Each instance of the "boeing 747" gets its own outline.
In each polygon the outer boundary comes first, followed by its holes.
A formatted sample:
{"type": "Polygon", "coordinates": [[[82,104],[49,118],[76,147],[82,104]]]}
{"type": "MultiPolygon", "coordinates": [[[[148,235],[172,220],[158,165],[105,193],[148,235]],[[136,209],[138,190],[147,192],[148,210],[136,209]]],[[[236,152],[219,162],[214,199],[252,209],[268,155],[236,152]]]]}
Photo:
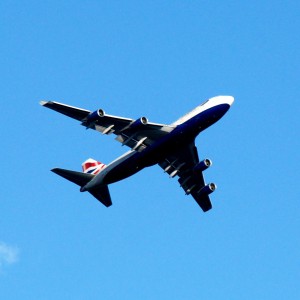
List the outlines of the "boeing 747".
{"type": "Polygon", "coordinates": [[[107,165],[101,163],[93,159],[89,159],[82,164],[83,172],[74,171],[58,168],[52,169],[53,172],[78,185],[81,192],[87,191],[107,207],[112,205],[108,185],[124,179],[148,167],[158,164],[171,178],[178,176],[178,181],[185,194],[192,196],[204,212],[211,210],[212,206],[209,196],[216,188],[216,184],[212,183],[206,184],[202,173],[213,164],[210,159],[199,160],[198,152],[194,142],[198,134],[222,118],[234,102],[234,98],[230,96],[217,96],[206,101],[170,125],[151,123],[145,116],[135,120],[106,114],[103,109],[99,109],[94,112],[52,101],[40,101],[41,105],[56,111],[81,122],[82,125],[100,132],[105,135],[114,134],[118,142],[130,148],[128,152],[107,165]]]}

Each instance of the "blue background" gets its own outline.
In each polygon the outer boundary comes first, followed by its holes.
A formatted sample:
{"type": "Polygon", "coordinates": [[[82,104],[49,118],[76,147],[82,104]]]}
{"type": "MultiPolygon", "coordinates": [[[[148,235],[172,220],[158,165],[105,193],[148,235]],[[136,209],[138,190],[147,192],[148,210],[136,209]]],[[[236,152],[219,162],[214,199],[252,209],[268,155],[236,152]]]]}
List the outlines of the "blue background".
{"type": "Polygon", "coordinates": [[[1,139],[0,242],[18,251],[15,263],[0,262],[0,299],[296,299],[300,297],[299,142],[300,4],[296,1],[111,1],[4,1],[0,1],[1,139]],[[75,121],[40,106],[39,100],[53,100],[92,110],[102,108],[109,114],[135,118],[143,116],[154,122],[171,123],[206,99],[218,95],[233,95],[236,101],[224,118],[201,134],[196,141],[200,158],[210,157],[215,164],[205,172],[206,180],[218,183],[218,189],[212,196],[213,210],[204,214],[190,196],[186,197],[175,179],[171,179],[157,166],[145,170],[128,179],[109,186],[114,205],[108,210],[87,193],[79,193],[78,187],[50,172],[53,167],[81,170],[81,162],[90,157],[108,163],[127,150],[113,139],[82,127],[75,121]]]}

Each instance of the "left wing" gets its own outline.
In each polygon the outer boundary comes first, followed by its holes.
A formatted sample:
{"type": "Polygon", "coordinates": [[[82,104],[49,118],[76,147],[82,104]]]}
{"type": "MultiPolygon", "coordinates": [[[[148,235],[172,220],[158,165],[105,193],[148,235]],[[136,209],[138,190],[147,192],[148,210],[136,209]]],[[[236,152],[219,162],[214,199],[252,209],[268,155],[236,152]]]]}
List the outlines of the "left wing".
{"type": "Polygon", "coordinates": [[[40,104],[46,107],[56,111],[79,121],[81,121],[81,125],[98,131],[104,134],[109,134],[113,133],[117,136],[116,140],[129,147],[134,150],[141,151],[146,147],[150,145],[156,140],[172,131],[177,126],[172,126],[161,124],[151,123],[144,117],[137,120],[110,115],[105,114],[102,109],[93,112],[88,110],[83,109],[52,101],[41,101],[40,104]]]}
{"type": "Polygon", "coordinates": [[[199,160],[197,149],[194,142],[181,149],[175,154],[168,157],[162,162],[158,164],[162,169],[172,177],[179,176],[179,180],[178,181],[180,185],[184,190],[187,195],[191,194],[195,200],[202,209],[205,212],[211,209],[212,205],[209,196],[210,193],[214,191],[216,186],[212,183],[206,186],[202,171],[209,167],[211,163],[211,161],[207,159],[201,162],[199,160]]]}

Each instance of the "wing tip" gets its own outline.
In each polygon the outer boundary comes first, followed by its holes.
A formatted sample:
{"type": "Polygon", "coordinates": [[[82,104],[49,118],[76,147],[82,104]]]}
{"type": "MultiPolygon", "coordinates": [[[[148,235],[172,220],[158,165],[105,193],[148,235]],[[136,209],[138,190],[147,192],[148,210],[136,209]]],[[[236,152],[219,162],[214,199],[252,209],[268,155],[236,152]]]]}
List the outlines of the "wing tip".
{"type": "Polygon", "coordinates": [[[41,100],[39,103],[40,105],[44,106],[48,107],[46,106],[51,106],[51,105],[56,103],[58,102],[50,101],[41,100]]]}
{"type": "Polygon", "coordinates": [[[42,106],[45,106],[48,102],[43,100],[38,103],[42,106]]]}

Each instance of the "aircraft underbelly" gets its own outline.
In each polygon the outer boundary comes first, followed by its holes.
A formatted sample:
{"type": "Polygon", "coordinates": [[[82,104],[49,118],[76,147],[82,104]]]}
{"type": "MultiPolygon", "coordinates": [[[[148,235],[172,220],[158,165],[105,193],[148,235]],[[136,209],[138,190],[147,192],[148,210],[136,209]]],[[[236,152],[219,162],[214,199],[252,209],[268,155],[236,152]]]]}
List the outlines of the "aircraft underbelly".
{"type": "Polygon", "coordinates": [[[152,166],[162,161],[169,155],[173,152],[176,152],[181,146],[186,144],[186,135],[183,140],[184,135],[183,135],[178,130],[178,132],[162,138],[153,144],[154,145],[149,146],[141,152],[138,152],[117,164],[110,170],[106,174],[103,181],[106,184],[110,184],[121,180],[131,176],[140,171],[146,167],[152,166]]]}
{"type": "Polygon", "coordinates": [[[131,157],[126,160],[115,166],[107,173],[103,180],[105,184],[110,184],[121,180],[131,176],[141,170],[143,168],[139,168],[140,163],[139,159],[131,157]]]}
{"type": "Polygon", "coordinates": [[[227,110],[227,106],[218,106],[207,111],[191,119],[185,123],[179,126],[167,135],[161,138],[141,152],[136,152],[132,155],[129,155],[126,159],[121,161],[108,171],[103,180],[104,184],[110,184],[124,179],[131,176],[145,168],[156,164],[164,160],[167,156],[177,152],[183,147],[193,141],[199,133],[214,123],[223,116],[227,110]]]}

